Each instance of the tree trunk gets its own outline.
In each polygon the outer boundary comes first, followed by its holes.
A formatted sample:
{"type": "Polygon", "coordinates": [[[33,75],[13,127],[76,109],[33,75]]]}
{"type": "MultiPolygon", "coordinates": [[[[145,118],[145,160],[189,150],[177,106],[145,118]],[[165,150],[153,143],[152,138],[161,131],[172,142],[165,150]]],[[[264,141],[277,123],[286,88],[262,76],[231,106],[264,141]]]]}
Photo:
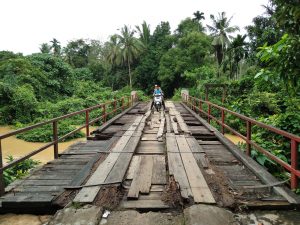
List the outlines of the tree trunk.
{"type": "Polygon", "coordinates": [[[129,77],[130,85],[130,89],[132,89],[132,84],[131,71],[129,59],[127,61],[128,65],[129,77]]]}

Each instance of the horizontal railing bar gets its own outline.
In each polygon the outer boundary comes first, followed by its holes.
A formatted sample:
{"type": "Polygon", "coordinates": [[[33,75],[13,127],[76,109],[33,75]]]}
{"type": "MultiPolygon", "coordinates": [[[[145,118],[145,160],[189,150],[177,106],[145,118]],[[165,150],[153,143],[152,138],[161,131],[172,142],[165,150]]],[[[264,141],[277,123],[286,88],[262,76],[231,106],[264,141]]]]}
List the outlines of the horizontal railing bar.
{"type": "Polygon", "coordinates": [[[42,151],[48,148],[49,147],[50,147],[56,143],[56,141],[53,141],[49,143],[32,152],[31,152],[24,156],[18,159],[16,159],[13,161],[5,165],[1,168],[0,167],[0,171],[3,171],[27,159],[36,154],[37,154],[42,151]]]}
{"type": "Polygon", "coordinates": [[[223,110],[244,120],[247,121],[251,122],[253,124],[258,125],[258,126],[269,130],[273,132],[281,135],[296,141],[299,142],[300,142],[300,137],[291,133],[284,131],[270,125],[268,125],[251,118],[235,112],[223,107],[217,105],[208,101],[202,100],[194,97],[190,97],[190,98],[195,99],[202,102],[203,103],[207,103],[205,104],[210,105],[220,110],[223,110]]]}
{"type": "MultiPolygon", "coordinates": [[[[71,113],[58,117],[52,119],[47,121],[38,123],[27,127],[23,128],[10,132],[0,135],[0,139],[4,139],[11,136],[31,130],[38,127],[46,125],[52,123],[56,121],[59,121],[63,119],[83,113],[87,111],[90,111],[99,108],[103,107],[103,105],[105,105],[113,103],[115,101],[111,101],[104,103],[94,106],[84,109],[71,113]]],[[[117,99],[120,100],[122,99],[117,99]]]]}

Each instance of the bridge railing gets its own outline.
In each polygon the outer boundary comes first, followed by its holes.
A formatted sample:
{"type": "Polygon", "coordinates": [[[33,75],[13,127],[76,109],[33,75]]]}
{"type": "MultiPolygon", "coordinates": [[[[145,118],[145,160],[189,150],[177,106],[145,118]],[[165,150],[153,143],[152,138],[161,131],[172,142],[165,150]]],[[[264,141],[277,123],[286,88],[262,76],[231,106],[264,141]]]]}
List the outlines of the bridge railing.
{"type": "Polygon", "coordinates": [[[298,180],[300,176],[300,171],[298,168],[298,146],[300,142],[300,137],[298,136],[263,123],[255,120],[251,118],[230,110],[215,104],[211,102],[190,96],[182,92],[182,101],[193,110],[203,114],[207,117],[208,124],[212,120],[219,124],[221,128],[221,132],[224,134],[226,128],[228,130],[242,139],[246,142],[246,154],[250,155],[251,151],[251,147],[253,147],[270,159],[274,161],[283,167],[291,173],[291,189],[294,189],[298,187],[298,180]],[[284,161],[278,157],[274,155],[269,151],[262,147],[251,139],[251,130],[254,125],[287,138],[290,142],[291,156],[290,155],[291,160],[290,164],[284,161]],[[244,121],[246,126],[246,137],[242,134],[226,124],[225,119],[225,113],[230,114],[244,121]],[[212,113],[212,109],[216,109],[219,111],[221,120],[215,117],[212,113]],[[203,110],[206,105],[207,111],[203,110]]]}
{"type": "Polygon", "coordinates": [[[90,132],[89,131],[90,125],[92,125],[99,121],[106,122],[107,116],[114,114],[119,111],[123,111],[127,108],[133,105],[133,104],[137,99],[137,95],[135,91],[131,96],[122,97],[118,99],[114,98],[114,100],[100,104],[74,112],[58,117],[52,119],[44,122],[42,122],[29,126],[4,134],[0,134],[0,196],[4,194],[5,190],[3,171],[35,155],[52,146],[54,147],[54,158],[58,158],[58,143],[63,140],[84,128],[86,129],[86,136],[88,136],[90,132]],[[53,136],[52,141],[33,151],[20,158],[16,159],[9,163],[3,166],[2,147],[2,140],[15,135],[26,132],[39,127],[43,126],[48,124],[52,124],[53,132],[53,136]],[[58,135],[58,122],[60,121],[81,114],[85,114],[85,124],[64,135],[60,137],[58,135]],[[95,110],[100,109],[101,116],[90,120],[90,112],[95,110]]]}

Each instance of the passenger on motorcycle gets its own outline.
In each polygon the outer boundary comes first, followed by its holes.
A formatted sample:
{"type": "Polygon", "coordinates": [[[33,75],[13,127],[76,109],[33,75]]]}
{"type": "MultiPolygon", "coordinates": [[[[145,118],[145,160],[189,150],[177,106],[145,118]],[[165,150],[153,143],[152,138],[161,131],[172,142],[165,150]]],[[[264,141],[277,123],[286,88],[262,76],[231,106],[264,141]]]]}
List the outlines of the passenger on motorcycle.
{"type": "MultiPolygon", "coordinates": [[[[156,84],[153,92],[153,96],[157,95],[161,95],[162,97],[162,104],[165,111],[165,105],[163,96],[164,96],[163,92],[160,87],[156,84]]],[[[151,111],[154,105],[154,98],[153,98],[151,106],[151,111]]]]}

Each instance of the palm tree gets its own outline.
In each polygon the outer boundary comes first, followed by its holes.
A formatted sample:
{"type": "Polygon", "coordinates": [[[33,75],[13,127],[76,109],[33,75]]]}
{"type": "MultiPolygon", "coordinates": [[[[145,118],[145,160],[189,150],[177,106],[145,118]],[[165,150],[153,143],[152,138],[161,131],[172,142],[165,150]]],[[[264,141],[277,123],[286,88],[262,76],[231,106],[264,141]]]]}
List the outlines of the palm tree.
{"type": "Polygon", "coordinates": [[[212,21],[212,25],[207,25],[209,31],[213,33],[212,34],[214,38],[212,44],[214,46],[215,50],[216,57],[220,68],[220,66],[224,58],[224,53],[226,49],[229,44],[230,43],[229,38],[233,38],[229,35],[239,30],[239,26],[230,26],[230,23],[232,19],[232,16],[228,19],[225,12],[221,12],[223,13],[219,13],[217,18],[216,19],[214,15],[210,15],[210,17],[212,21]]]}
{"type": "Polygon", "coordinates": [[[237,35],[237,37],[233,39],[233,40],[228,48],[227,52],[229,64],[230,64],[230,77],[233,78],[238,78],[239,70],[240,65],[239,65],[241,60],[247,57],[248,53],[247,48],[248,44],[245,40],[247,36],[245,35],[237,35]]]}
{"type": "Polygon", "coordinates": [[[134,37],[134,35],[135,31],[130,29],[129,27],[125,25],[121,30],[121,35],[117,35],[118,41],[118,43],[120,47],[121,58],[121,63],[123,64],[127,64],[128,68],[129,78],[130,84],[130,88],[132,88],[131,66],[133,62],[144,49],[144,44],[138,39],[134,37]]]}
{"type": "Polygon", "coordinates": [[[193,21],[198,23],[198,31],[200,32],[204,32],[205,30],[205,29],[202,24],[201,21],[202,20],[204,20],[205,19],[204,14],[203,12],[197,11],[196,12],[192,14],[194,15],[193,21]]]}
{"type": "Polygon", "coordinates": [[[120,55],[121,57],[121,50],[120,45],[118,41],[118,36],[116,35],[114,35],[110,37],[110,41],[108,43],[107,41],[106,48],[107,51],[105,55],[106,60],[112,65],[117,65],[121,64],[120,55]]]}
{"type": "Polygon", "coordinates": [[[150,31],[150,25],[148,24],[144,21],[141,26],[140,28],[140,26],[136,26],[136,28],[140,36],[140,39],[145,46],[149,46],[148,45],[150,41],[151,32],[150,31]]]}
{"type": "Polygon", "coordinates": [[[56,39],[54,37],[52,41],[50,41],[52,44],[51,49],[53,49],[53,54],[56,56],[60,56],[61,52],[61,47],[60,42],[56,39]]]}

